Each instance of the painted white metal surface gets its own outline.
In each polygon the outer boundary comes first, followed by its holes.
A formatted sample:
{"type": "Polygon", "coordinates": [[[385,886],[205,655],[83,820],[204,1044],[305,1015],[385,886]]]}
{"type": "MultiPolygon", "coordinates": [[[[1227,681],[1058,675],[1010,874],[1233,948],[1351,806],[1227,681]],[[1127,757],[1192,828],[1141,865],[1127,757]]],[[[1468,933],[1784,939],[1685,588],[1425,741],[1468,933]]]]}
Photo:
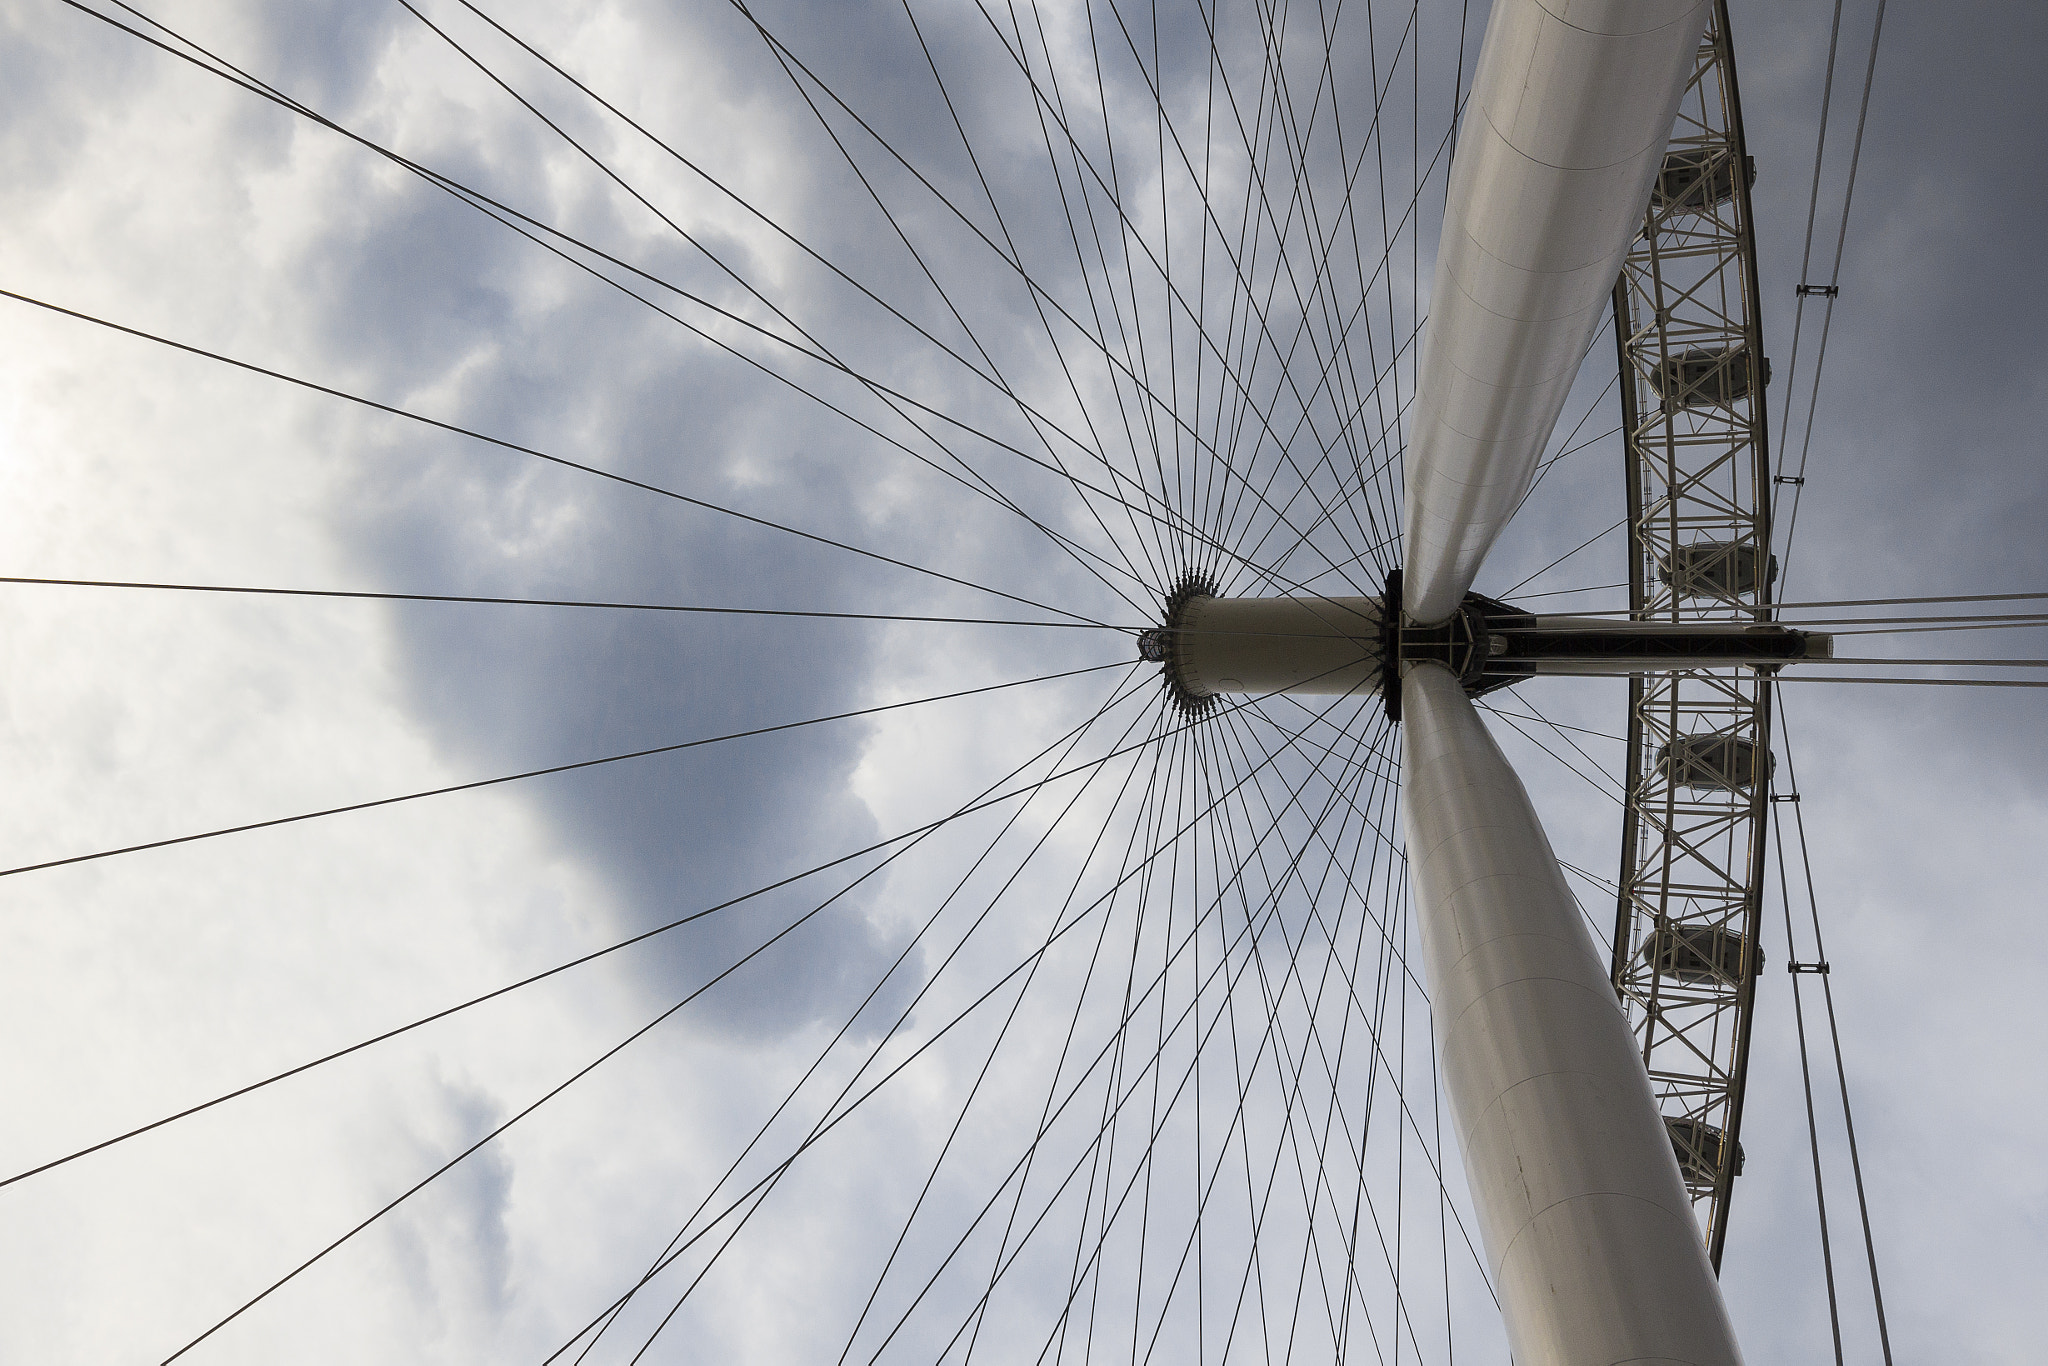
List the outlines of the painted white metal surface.
{"type": "Polygon", "coordinates": [[[1709,0],[1496,0],[1457,147],[1436,267],[1413,425],[1405,458],[1404,603],[1410,619],[1432,625],[1454,612],[1492,544],[1524,495],[1643,216],[1710,8],[1709,0]]]}
{"type": "Polygon", "coordinates": [[[1230,693],[1372,694],[1377,692],[1381,600],[1364,597],[1306,598],[1232,598],[1198,597],[1188,602],[1179,616],[1175,638],[1176,669],[1183,686],[1197,696],[1230,693]]]}
{"type": "Polygon", "coordinates": [[[1455,678],[1438,664],[1405,665],[1403,675],[1404,773],[1403,812],[1438,1041],[1463,1157],[1518,1366],[1579,1366],[1655,1362],[1734,1366],[1741,1357],[1650,1086],[1619,1004],[1525,792],[1455,678]]]}

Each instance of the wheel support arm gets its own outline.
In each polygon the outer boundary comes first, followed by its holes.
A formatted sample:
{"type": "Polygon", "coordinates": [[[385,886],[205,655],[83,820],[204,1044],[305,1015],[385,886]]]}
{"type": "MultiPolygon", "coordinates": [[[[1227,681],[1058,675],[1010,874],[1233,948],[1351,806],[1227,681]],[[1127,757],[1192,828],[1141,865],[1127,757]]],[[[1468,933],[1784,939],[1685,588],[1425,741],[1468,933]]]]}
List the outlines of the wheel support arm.
{"type": "Polygon", "coordinates": [[[1407,456],[1403,519],[1406,612],[1417,623],[1436,625],[1456,612],[1487,552],[1524,496],[1642,218],[1711,7],[1707,0],[1498,0],[1488,26],[1454,161],[1407,456]]]}
{"type": "Polygon", "coordinates": [[[1433,662],[1404,665],[1404,817],[1438,1042],[1462,1152],[1515,1359],[1522,1366],[1589,1366],[1642,1361],[1738,1366],[1739,1350],[1647,1078],[1622,1011],[1526,793],[1455,676],[1433,662]]]}

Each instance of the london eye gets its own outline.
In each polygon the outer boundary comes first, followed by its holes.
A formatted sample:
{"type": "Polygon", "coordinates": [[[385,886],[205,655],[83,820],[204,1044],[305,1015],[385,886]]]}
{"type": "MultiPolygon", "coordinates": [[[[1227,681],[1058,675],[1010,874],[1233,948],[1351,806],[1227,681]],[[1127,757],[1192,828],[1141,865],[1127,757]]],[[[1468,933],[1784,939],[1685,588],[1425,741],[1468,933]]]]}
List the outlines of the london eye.
{"type": "MultiPolygon", "coordinates": [[[[1812,60],[1764,62],[1770,136],[1757,134],[1752,19],[1726,0],[1410,3],[502,6],[461,1],[180,11],[66,0],[9,15],[16,82],[7,452],[19,494],[0,601],[10,623],[9,1062],[9,1353],[25,1360],[1033,1361],[1878,1360],[1938,1337],[1926,1210],[2012,1209],[1981,1294],[2024,1272],[2033,1184],[1898,1195],[1921,1170],[1893,1097],[1964,1094],[1924,1031],[1957,964],[1917,943],[1850,866],[1933,876],[1959,901],[2008,896],[2028,846],[1955,848],[1955,824],[1998,800],[2028,829],[2038,661],[2010,643],[2048,623],[2026,539],[2032,484],[1956,478],[1956,530],[1937,532],[1938,475],[1886,513],[1871,482],[1825,495],[1835,384],[1863,352],[1852,281],[1870,202],[1912,199],[1888,144],[1864,167],[1885,5],[1767,25],[1812,60]],[[2011,780],[1912,765],[1916,734],[1966,718],[2004,735],[2011,780]],[[1849,575],[1833,562],[1857,518],[1891,548],[1849,575]]],[[[2024,1061],[2041,1021],[2019,999],[2039,953],[1924,897],[2002,989],[1946,1038],[1991,1069],[2024,1061]]]]}

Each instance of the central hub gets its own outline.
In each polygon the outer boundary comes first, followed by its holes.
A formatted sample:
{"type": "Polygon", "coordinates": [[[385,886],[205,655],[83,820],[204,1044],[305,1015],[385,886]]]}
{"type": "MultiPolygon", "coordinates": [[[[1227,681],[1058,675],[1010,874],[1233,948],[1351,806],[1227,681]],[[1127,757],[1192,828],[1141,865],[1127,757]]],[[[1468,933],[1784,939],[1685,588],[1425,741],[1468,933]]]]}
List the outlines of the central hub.
{"type": "Polygon", "coordinates": [[[1140,655],[1164,663],[1167,683],[1186,710],[1201,711],[1220,693],[1266,695],[1281,693],[1333,696],[1377,693],[1385,654],[1382,597],[1218,597],[1211,591],[1177,592],[1169,601],[1165,624],[1140,636],[1140,655]]]}
{"type": "Polygon", "coordinates": [[[1220,597],[1208,581],[1189,580],[1169,598],[1164,624],[1139,635],[1141,657],[1164,664],[1165,681],[1185,710],[1200,713],[1220,694],[1383,695],[1390,719],[1400,715],[1400,665],[1428,662],[1445,667],[1474,696],[1542,674],[1625,675],[1745,666],[1767,673],[1797,661],[1832,657],[1832,637],[1767,623],[1715,620],[1645,622],[1587,616],[1537,616],[1471,592],[1448,620],[1423,626],[1402,615],[1400,571],[1395,570],[1383,596],[1220,597]]]}

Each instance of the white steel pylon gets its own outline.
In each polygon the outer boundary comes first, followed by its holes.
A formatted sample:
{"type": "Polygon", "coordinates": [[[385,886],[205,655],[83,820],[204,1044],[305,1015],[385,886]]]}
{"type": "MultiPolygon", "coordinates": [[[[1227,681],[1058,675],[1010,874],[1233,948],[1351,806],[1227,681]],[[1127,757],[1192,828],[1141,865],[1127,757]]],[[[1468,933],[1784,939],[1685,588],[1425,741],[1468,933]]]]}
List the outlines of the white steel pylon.
{"type": "Polygon", "coordinates": [[[1457,610],[1489,549],[1523,497],[1637,232],[1711,8],[1710,0],[1501,0],[1493,8],[1456,147],[1404,470],[1404,606],[1416,623],[1440,623],[1457,610]]]}
{"type": "Polygon", "coordinates": [[[1539,1366],[1655,1361],[1735,1364],[1740,1354],[1634,1038],[1525,791],[1456,678],[1438,664],[1410,664],[1403,692],[1404,765],[1403,816],[1440,1054],[1467,1173],[1516,1362],[1539,1366]]]}
{"type": "MultiPolygon", "coordinates": [[[[1389,663],[1403,670],[1404,816],[1440,1049],[1464,1158],[1515,1357],[1526,1366],[1635,1362],[1739,1363],[1739,1351],[1633,1036],[1524,790],[1482,724],[1460,680],[1437,662],[1389,663]]],[[[1410,620],[1431,625],[1457,613],[1486,553],[1523,498],[1643,214],[1710,9],[1697,0],[1500,0],[1491,17],[1452,176],[1406,472],[1404,602],[1410,620]]]]}

